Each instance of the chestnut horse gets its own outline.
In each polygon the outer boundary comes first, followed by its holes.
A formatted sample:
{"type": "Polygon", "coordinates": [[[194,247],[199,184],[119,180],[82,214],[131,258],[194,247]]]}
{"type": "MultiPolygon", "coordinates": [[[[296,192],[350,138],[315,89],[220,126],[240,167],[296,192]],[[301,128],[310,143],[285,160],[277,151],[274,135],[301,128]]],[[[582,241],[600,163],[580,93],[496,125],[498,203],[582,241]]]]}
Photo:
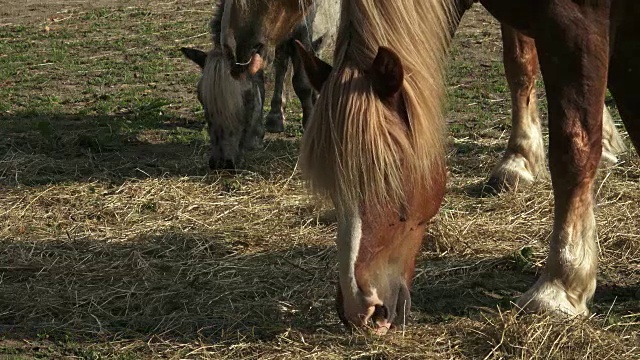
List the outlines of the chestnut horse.
{"type": "MultiPolygon", "coordinates": [[[[504,61],[506,76],[511,94],[512,112],[512,127],[505,153],[492,170],[487,183],[489,191],[499,191],[517,188],[521,184],[530,184],[539,176],[546,173],[546,164],[541,125],[537,107],[535,83],[538,70],[537,53],[534,40],[511,27],[503,24],[501,28],[502,32],[504,61]]],[[[290,55],[292,41],[280,41],[280,37],[287,33],[289,25],[305,17],[300,9],[308,9],[320,2],[320,14],[313,17],[312,28],[314,34],[329,32],[328,28],[337,18],[335,0],[314,0],[303,2],[280,0],[255,1],[249,4],[246,0],[227,1],[225,6],[230,14],[228,21],[223,23],[221,32],[227,37],[231,48],[229,52],[236,56],[245,57],[256,49],[264,49],[264,45],[271,45],[278,42],[274,66],[276,74],[274,93],[271,102],[271,109],[266,118],[266,130],[270,132],[284,132],[283,91],[283,80],[289,56],[294,64],[294,73],[298,75],[302,66],[295,55],[290,55]],[[261,27],[268,27],[267,31],[261,32],[261,27]],[[259,24],[253,28],[246,24],[259,24]]],[[[625,147],[607,109],[603,107],[603,150],[602,163],[607,164],[614,164],[618,161],[616,155],[624,151],[625,147]]],[[[294,82],[294,88],[300,95],[303,112],[303,123],[306,123],[312,108],[312,101],[305,80],[299,76],[294,82]]],[[[457,9],[452,26],[454,31],[463,13],[473,4],[474,0],[457,0],[457,9]]],[[[303,34],[306,28],[298,23],[294,28],[294,34],[303,34]]],[[[306,36],[296,36],[293,38],[305,40],[306,36]]],[[[309,44],[303,41],[308,49],[309,44]]],[[[304,19],[303,25],[309,21],[304,19]]]]}
{"type": "MultiPolygon", "coordinates": [[[[499,162],[493,167],[487,183],[488,190],[499,191],[517,188],[519,184],[530,184],[539,176],[545,173],[546,165],[541,123],[538,111],[536,93],[536,78],[539,68],[535,43],[534,39],[505,24],[501,24],[504,69],[510,92],[512,109],[511,113],[512,127],[506,150],[499,162]]],[[[608,109],[604,105],[603,110],[602,164],[607,165],[617,163],[617,154],[624,152],[626,148],[614,124],[608,109]]],[[[457,0],[457,12],[454,21],[454,31],[464,13],[476,0],[457,0]]]]}
{"type": "MultiPolygon", "coordinates": [[[[456,23],[455,1],[393,0],[343,0],[333,68],[307,53],[305,65],[310,81],[321,90],[314,116],[304,136],[301,162],[314,190],[332,199],[338,211],[339,313],[344,322],[356,325],[374,324],[376,331],[384,332],[394,323],[402,323],[410,304],[409,289],[416,256],[427,221],[437,212],[444,193],[443,117],[440,108],[444,90],[442,75],[451,27],[456,23]]],[[[593,210],[593,183],[602,152],[602,119],[605,90],[608,84],[636,150],[640,150],[640,105],[635,98],[634,86],[640,81],[640,23],[635,20],[640,12],[640,1],[626,0],[480,0],[482,4],[499,20],[534,39],[549,104],[549,158],[555,203],[553,228],[546,266],[540,278],[518,301],[519,307],[535,311],[557,311],[573,315],[587,313],[587,302],[595,291],[597,260],[595,221],[593,210]]],[[[271,0],[289,16],[302,13],[312,0],[271,0]]],[[[278,30],[257,29],[266,40],[277,35],[278,30]]]]}

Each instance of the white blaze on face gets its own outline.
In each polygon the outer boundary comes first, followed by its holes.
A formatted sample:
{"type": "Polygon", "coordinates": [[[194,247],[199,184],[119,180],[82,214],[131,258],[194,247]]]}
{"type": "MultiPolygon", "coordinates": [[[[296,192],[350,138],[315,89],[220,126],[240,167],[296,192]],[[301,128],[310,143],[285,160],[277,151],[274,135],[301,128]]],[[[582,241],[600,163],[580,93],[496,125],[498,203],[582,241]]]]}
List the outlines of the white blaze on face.
{"type": "Polygon", "coordinates": [[[355,213],[348,215],[340,215],[338,221],[338,228],[336,241],[338,250],[339,272],[339,279],[342,292],[345,299],[355,297],[359,292],[355,274],[355,265],[359,250],[362,233],[362,223],[359,214],[355,213]]]}
{"type": "Polygon", "coordinates": [[[338,220],[338,232],[336,241],[338,249],[339,273],[339,279],[343,300],[343,311],[348,320],[353,322],[358,325],[363,325],[374,314],[375,308],[374,304],[382,304],[377,294],[376,288],[369,284],[362,284],[367,287],[364,294],[359,287],[356,280],[355,267],[362,239],[362,221],[358,212],[345,215],[339,215],[338,220]]]}

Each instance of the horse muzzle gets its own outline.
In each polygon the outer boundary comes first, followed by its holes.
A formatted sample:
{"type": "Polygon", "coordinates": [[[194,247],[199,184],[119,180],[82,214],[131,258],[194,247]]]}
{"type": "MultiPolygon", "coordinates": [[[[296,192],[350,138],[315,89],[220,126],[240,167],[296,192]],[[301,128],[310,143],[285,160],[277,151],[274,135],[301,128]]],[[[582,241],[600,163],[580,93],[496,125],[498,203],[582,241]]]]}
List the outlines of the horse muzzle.
{"type": "Polygon", "coordinates": [[[373,297],[366,297],[358,296],[345,299],[339,286],[336,301],[336,306],[339,317],[343,323],[348,328],[367,328],[376,334],[383,335],[389,331],[398,328],[403,328],[406,324],[411,305],[410,291],[406,284],[402,282],[396,286],[391,287],[387,294],[380,294],[373,297]]]}

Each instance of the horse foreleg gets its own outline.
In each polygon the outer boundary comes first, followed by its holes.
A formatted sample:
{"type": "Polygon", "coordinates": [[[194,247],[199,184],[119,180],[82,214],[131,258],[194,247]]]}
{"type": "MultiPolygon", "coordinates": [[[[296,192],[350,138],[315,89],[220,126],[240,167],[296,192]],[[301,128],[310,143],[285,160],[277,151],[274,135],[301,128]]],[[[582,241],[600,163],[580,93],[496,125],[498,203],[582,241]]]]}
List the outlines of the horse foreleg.
{"type": "MultiPolygon", "coordinates": [[[[303,114],[302,123],[303,127],[306,127],[306,125],[311,116],[317,95],[310,83],[305,72],[303,62],[298,52],[294,51],[292,56],[293,68],[293,76],[292,81],[294,90],[301,104],[303,114]]],[[[302,42],[307,49],[313,49],[307,38],[302,42]]]]}
{"type": "Polygon", "coordinates": [[[487,185],[498,191],[515,188],[521,183],[528,184],[533,182],[536,176],[545,170],[545,157],[540,118],[538,114],[535,87],[538,65],[536,46],[533,39],[504,24],[501,26],[503,43],[503,60],[507,80],[511,94],[512,112],[512,128],[506,151],[502,159],[493,169],[487,185]]]}
{"type": "Polygon", "coordinates": [[[607,5],[578,5],[565,0],[548,6],[546,15],[535,33],[541,67],[548,99],[550,140],[549,149],[549,159],[555,203],[553,231],[546,265],[540,278],[517,302],[520,307],[537,311],[559,311],[573,315],[588,313],[587,302],[595,292],[598,252],[596,241],[596,226],[593,209],[593,186],[602,150],[602,118],[608,61],[609,30],[607,5]]]}
{"type": "Polygon", "coordinates": [[[262,70],[255,75],[250,89],[246,90],[243,95],[244,110],[243,119],[243,136],[240,143],[240,147],[243,152],[243,156],[246,151],[257,149],[263,146],[265,130],[262,122],[262,118],[264,101],[264,73],[262,70]]]}
{"type": "Polygon", "coordinates": [[[284,130],[285,115],[284,114],[286,101],[284,95],[284,83],[289,63],[289,59],[292,51],[289,40],[279,43],[275,50],[275,57],[273,66],[275,71],[274,90],[271,102],[270,110],[266,117],[265,127],[268,132],[277,133],[283,132],[284,130]]]}

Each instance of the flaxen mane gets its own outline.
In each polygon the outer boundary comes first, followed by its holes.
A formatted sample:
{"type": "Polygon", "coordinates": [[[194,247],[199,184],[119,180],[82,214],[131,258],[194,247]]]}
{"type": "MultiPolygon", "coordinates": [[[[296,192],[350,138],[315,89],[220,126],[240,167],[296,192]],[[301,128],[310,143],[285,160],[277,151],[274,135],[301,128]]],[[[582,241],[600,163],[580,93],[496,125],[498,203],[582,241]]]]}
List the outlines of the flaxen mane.
{"type": "Polygon", "coordinates": [[[397,205],[404,202],[404,193],[409,187],[428,186],[429,173],[435,161],[444,158],[443,141],[443,117],[441,100],[444,95],[444,65],[454,5],[446,1],[404,0],[383,1],[373,0],[344,0],[334,56],[334,71],[325,84],[315,108],[316,113],[305,132],[301,156],[301,163],[313,190],[321,195],[332,198],[337,205],[354,208],[364,203],[380,205],[397,205]],[[379,46],[387,46],[397,53],[402,61],[405,76],[402,91],[409,117],[410,130],[374,94],[365,71],[370,68],[379,46]]]}

